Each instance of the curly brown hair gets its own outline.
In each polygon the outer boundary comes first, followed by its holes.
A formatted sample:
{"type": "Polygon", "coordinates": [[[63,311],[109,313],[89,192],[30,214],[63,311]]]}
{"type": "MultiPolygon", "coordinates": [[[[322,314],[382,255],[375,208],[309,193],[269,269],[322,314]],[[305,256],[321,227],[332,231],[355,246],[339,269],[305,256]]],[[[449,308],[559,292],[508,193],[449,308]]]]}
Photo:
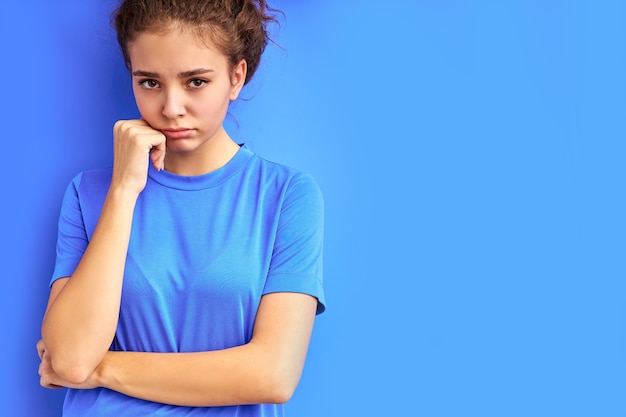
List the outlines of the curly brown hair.
{"type": "Polygon", "coordinates": [[[266,46],[270,39],[268,32],[268,23],[279,23],[275,15],[281,12],[268,6],[266,0],[124,0],[113,14],[113,20],[126,65],[130,69],[131,65],[128,50],[128,43],[133,41],[141,32],[163,33],[174,27],[193,31],[203,40],[209,42],[227,57],[232,67],[243,59],[247,62],[246,85],[257,69],[266,46]]]}

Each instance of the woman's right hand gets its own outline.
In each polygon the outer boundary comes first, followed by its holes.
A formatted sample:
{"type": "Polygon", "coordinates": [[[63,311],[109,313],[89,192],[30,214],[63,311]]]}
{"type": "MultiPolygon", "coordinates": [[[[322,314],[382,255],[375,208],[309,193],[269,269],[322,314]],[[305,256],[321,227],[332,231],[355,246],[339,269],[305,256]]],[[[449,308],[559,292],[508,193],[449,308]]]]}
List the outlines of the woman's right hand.
{"type": "Polygon", "coordinates": [[[134,120],[121,120],[115,123],[114,130],[114,160],[112,181],[111,186],[138,193],[145,189],[149,160],[157,170],[163,169],[166,150],[166,138],[164,134],[152,128],[148,123],[141,119],[134,120]]]}

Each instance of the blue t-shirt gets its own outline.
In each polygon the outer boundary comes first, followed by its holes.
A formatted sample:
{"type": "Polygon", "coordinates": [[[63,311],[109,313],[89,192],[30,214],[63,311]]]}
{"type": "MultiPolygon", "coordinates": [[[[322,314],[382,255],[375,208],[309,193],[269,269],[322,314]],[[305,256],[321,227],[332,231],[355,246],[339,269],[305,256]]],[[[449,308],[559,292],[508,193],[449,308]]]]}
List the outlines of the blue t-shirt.
{"type": "MultiPolygon", "coordinates": [[[[243,345],[251,339],[256,312],[262,295],[274,292],[294,292],[310,294],[318,299],[318,314],[325,308],[322,280],[323,202],[319,188],[310,176],[261,158],[244,145],[225,166],[206,175],[187,177],[156,170],[150,165],[147,184],[136,203],[125,270],[118,327],[111,349],[121,351],[174,352],[210,351],[243,345]]],[[[60,216],[56,264],[52,280],[72,275],[94,231],[111,179],[111,169],[83,172],[75,177],[66,191],[60,216]]],[[[118,417],[133,416],[283,416],[283,406],[270,404],[201,408],[178,407],[140,400],[106,389],[70,390],[65,399],[64,416],[118,417]]]]}

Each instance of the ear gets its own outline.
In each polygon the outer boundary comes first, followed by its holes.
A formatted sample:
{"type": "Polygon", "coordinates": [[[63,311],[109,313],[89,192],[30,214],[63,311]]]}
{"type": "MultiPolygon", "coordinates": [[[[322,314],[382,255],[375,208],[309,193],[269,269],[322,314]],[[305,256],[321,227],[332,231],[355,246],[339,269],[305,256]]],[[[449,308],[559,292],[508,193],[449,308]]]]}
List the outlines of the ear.
{"type": "Polygon", "coordinates": [[[245,82],[247,71],[247,63],[243,58],[239,63],[234,66],[231,72],[231,87],[230,100],[232,101],[236,100],[245,82]]]}

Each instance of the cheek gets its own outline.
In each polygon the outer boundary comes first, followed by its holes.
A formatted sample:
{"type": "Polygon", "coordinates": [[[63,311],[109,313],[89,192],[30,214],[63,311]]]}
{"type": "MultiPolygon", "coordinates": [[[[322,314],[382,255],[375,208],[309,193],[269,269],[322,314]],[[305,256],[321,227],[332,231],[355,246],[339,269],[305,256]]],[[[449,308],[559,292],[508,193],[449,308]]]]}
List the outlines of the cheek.
{"type": "Polygon", "coordinates": [[[158,109],[159,107],[157,100],[156,101],[154,97],[150,98],[145,95],[140,93],[139,94],[135,93],[135,101],[138,109],[144,119],[154,118],[156,115],[160,113],[158,109]]]}
{"type": "Polygon", "coordinates": [[[221,90],[218,91],[214,90],[201,97],[194,97],[194,99],[190,100],[190,108],[192,112],[198,115],[205,115],[208,119],[213,119],[220,116],[225,113],[230,102],[228,99],[228,94],[221,90]]]}

